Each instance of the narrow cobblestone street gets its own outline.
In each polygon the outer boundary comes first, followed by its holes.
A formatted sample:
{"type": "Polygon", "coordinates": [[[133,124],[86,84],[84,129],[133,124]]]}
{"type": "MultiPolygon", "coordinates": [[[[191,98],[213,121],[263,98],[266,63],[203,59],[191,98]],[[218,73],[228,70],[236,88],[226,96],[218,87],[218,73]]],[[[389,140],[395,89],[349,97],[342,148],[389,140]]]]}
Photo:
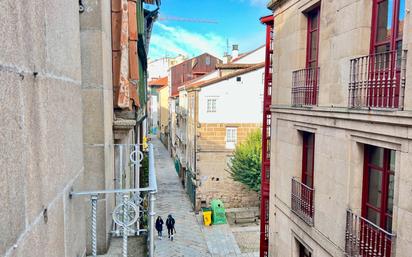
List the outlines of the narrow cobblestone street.
{"type": "MultiPolygon", "coordinates": [[[[158,138],[152,138],[152,142],[154,146],[155,162],[157,175],[158,191],[156,203],[156,218],[159,214],[165,222],[168,214],[172,214],[176,221],[176,234],[172,242],[167,237],[167,230],[164,225],[163,238],[161,241],[156,236],[155,247],[155,257],[170,257],[174,256],[197,257],[205,257],[209,256],[218,257],[233,257],[237,256],[246,257],[253,257],[258,256],[258,252],[250,252],[242,253],[239,247],[234,234],[231,228],[228,224],[205,227],[202,224],[202,217],[199,215],[195,215],[188,197],[180,183],[175,168],[174,163],[169,154],[158,138]]],[[[242,227],[234,230],[243,231],[242,227]]]]}
{"type": "Polygon", "coordinates": [[[191,204],[180,183],[176,172],[174,168],[174,164],[167,151],[158,138],[153,138],[152,142],[154,146],[155,156],[155,163],[157,174],[158,191],[156,203],[156,218],[159,214],[166,222],[167,215],[172,214],[176,221],[176,234],[173,242],[167,239],[167,231],[164,225],[164,236],[162,241],[156,238],[155,245],[155,257],[166,257],[179,256],[196,257],[211,256],[200,225],[197,220],[192,208],[191,204]]]}

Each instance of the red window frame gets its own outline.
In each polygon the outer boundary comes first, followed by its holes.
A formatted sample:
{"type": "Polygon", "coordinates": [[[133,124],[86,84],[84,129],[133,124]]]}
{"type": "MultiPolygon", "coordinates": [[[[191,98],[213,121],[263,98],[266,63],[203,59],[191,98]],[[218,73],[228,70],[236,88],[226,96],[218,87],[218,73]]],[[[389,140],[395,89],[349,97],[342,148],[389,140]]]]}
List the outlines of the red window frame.
{"type": "Polygon", "coordinates": [[[391,210],[392,214],[388,212],[388,204],[389,194],[391,193],[393,198],[393,192],[389,192],[390,176],[393,176],[393,184],[395,177],[395,171],[391,169],[390,165],[391,159],[391,153],[392,151],[395,157],[395,151],[390,149],[382,148],[383,152],[382,161],[382,166],[377,165],[372,163],[371,158],[371,154],[374,149],[379,149],[379,147],[368,145],[364,145],[364,170],[363,181],[362,204],[362,217],[367,219],[368,215],[368,208],[378,213],[379,224],[374,224],[387,231],[390,232],[392,231],[392,224],[388,225],[387,223],[388,219],[392,220],[393,210],[393,203],[391,210]],[[369,186],[370,182],[369,177],[369,170],[372,169],[380,173],[381,180],[380,182],[381,186],[380,191],[380,206],[376,206],[368,202],[369,196],[369,186]]]}
{"type": "Polygon", "coordinates": [[[307,12],[307,37],[306,68],[315,68],[318,66],[319,44],[319,39],[320,17],[320,6],[318,6],[311,10],[312,11],[307,12]],[[316,46],[316,56],[312,56],[311,50],[313,46],[312,43],[312,39],[313,35],[316,35],[315,48],[316,46]],[[316,26],[312,28],[312,27],[315,22],[316,22],[316,26]],[[316,17],[316,21],[314,21],[315,19],[316,17]]]}
{"type": "Polygon", "coordinates": [[[400,87],[400,75],[401,71],[400,67],[402,52],[402,38],[403,34],[399,33],[400,29],[400,11],[405,9],[405,0],[373,0],[371,30],[370,51],[371,59],[369,75],[370,77],[370,81],[380,81],[380,85],[376,86],[377,88],[373,89],[373,83],[368,92],[370,96],[368,100],[371,106],[392,106],[398,109],[399,103],[400,87]],[[381,18],[382,25],[388,26],[389,23],[391,26],[390,30],[386,30],[386,36],[382,39],[376,39],[380,29],[383,30],[379,26],[379,18],[381,18]],[[386,13],[382,12],[383,17],[379,17],[379,6],[383,5],[387,4],[387,8],[386,13]],[[395,78],[396,87],[392,89],[392,78],[395,78]]]}
{"type": "MultiPolygon", "coordinates": [[[[402,38],[403,34],[399,34],[399,24],[400,26],[399,18],[401,3],[405,4],[406,0],[373,0],[372,15],[372,20],[370,50],[370,54],[374,54],[377,53],[376,48],[382,46],[389,45],[388,51],[393,51],[397,50],[397,43],[402,42],[402,38]],[[380,41],[377,40],[378,28],[378,18],[379,5],[391,1],[393,4],[391,16],[392,15],[391,25],[392,24],[390,36],[384,40],[380,41]]],[[[389,6],[388,9],[392,9],[389,6]]],[[[400,49],[402,48],[400,45],[400,49]]]]}
{"type": "Polygon", "coordinates": [[[315,153],[314,149],[315,145],[315,134],[313,133],[307,132],[303,132],[302,137],[303,135],[303,141],[302,162],[302,183],[311,188],[315,187],[314,186],[314,165],[315,153]],[[309,162],[310,167],[309,165],[308,167],[308,158],[310,157],[309,152],[311,152],[312,153],[311,158],[312,158],[309,162]]]}
{"type": "Polygon", "coordinates": [[[319,4],[306,13],[307,19],[307,40],[306,45],[305,84],[305,102],[306,103],[317,104],[317,93],[318,89],[317,85],[318,81],[318,70],[319,42],[320,16],[320,6],[319,4]],[[316,49],[312,54],[312,48],[316,49]],[[313,37],[316,37],[313,41],[313,37]]]}

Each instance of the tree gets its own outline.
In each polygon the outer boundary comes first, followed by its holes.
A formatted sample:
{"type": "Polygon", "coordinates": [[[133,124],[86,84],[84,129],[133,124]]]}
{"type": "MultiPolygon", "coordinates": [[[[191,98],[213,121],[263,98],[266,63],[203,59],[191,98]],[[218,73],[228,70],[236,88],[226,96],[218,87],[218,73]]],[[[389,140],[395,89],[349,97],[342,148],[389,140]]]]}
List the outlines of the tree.
{"type": "Polygon", "coordinates": [[[258,130],[249,134],[245,142],[242,143],[237,146],[230,164],[228,164],[230,176],[236,181],[240,182],[245,185],[252,190],[256,192],[260,192],[261,178],[262,140],[262,135],[260,130],[258,130]]]}

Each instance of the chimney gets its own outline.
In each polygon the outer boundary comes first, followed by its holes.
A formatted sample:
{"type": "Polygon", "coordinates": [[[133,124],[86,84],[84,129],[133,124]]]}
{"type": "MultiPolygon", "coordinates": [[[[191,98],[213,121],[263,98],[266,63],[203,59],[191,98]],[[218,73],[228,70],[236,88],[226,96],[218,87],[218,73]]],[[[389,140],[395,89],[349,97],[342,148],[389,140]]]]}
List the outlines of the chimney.
{"type": "Polygon", "coordinates": [[[232,58],[235,59],[239,56],[238,49],[238,45],[236,44],[237,45],[233,45],[232,48],[232,58]]]}
{"type": "Polygon", "coordinates": [[[232,57],[226,52],[224,52],[223,60],[223,64],[226,64],[230,62],[232,57]]]}

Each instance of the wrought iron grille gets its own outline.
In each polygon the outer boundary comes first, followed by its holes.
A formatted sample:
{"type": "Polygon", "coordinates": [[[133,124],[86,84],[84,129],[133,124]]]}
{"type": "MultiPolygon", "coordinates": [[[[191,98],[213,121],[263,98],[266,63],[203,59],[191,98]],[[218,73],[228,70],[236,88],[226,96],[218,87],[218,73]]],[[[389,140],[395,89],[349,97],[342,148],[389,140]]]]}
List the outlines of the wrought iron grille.
{"type": "Polygon", "coordinates": [[[292,106],[305,106],[316,105],[318,101],[318,94],[319,82],[318,84],[319,76],[319,68],[317,67],[315,68],[307,68],[293,71],[292,76],[292,93],[291,91],[292,99],[292,106]]]}
{"type": "Polygon", "coordinates": [[[314,222],[314,189],[311,188],[300,182],[296,178],[292,178],[292,186],[291,199],[292,211],[302,219],[309,225],[313,226],[314,222]]]}
{"type": "Polygon", "coordinates": [[[349,108],[380,108],[403,109],[404,102],[406,62],[407,50],[403,51],[393,51],[369,55],[355,58],[350,61],[350,73],[348,101],[349,108]]]}
{"type": "Polygon", "coordinates": [[[108,199],[110,195],[115,195],[115,205],[112,215],[112,235],[123,237],[122,252],[122,257],[128,257],[128,237],[146,232],[148,236],[148,251],[150,257],[154,256],[154,219],[155,214],[154,210],[155,196],[157,192],[157,185],[155,172],[153,146],[150,143],[148,148],[149,168],[149,185],[140,189],[132,178],[139,177],[130,175],[130,180],[125,175],[127,169],[132,174],[136,167],[139,167],[143,157],[143,153],[138,150],[140,146],[134,145],[115,145],[118,151],[117,153],[119,157],[116,172],[115,185],[115,189],[109,190],[104,190],[77,192],[71,192],[69,197],[77,197],[86,196],[90,197],[91,215],[90,221],[91,237],[91,256],[97,257],[97,232],[99,225],[97,222],[97,210],[99,198],[103,198],[108,199]],[[148,221],[146,226],[141,226],[140,222],[147,214],[148,221]],[[124,162],[124,155],[127,151],[126,160],[130,160],[130,162],[124,162]],[[128,188],[128,185],[133,186],[128,188]]]}
{"type": "Polygon", "coordinates": [[[346,231],[345,240],[346,240],[345,249],[347,255],[352,257],[356,257],[360,256],[365,257],[373,257],[377,256],[382,257],[390,257],[393,243],[394,243],[395,235],[377,226],[368,220],[355,214],[350,210],[347,211],[346,231]]]}

